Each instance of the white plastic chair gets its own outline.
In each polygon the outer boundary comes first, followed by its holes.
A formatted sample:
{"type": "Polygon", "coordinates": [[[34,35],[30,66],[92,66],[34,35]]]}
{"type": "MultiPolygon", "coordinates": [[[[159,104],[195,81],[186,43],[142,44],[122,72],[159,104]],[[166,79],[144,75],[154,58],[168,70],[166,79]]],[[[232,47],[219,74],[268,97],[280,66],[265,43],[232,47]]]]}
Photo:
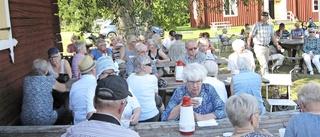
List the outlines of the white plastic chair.
{"type": "Polygon", "coordinates": [[[215,52],[218,52],[218,57],[220,57],[221,47],[220,43],[221,43],[219,38],[212,38],[211,37],[210,42],[214,44],[213,45],[215,48],[215,52]]]}

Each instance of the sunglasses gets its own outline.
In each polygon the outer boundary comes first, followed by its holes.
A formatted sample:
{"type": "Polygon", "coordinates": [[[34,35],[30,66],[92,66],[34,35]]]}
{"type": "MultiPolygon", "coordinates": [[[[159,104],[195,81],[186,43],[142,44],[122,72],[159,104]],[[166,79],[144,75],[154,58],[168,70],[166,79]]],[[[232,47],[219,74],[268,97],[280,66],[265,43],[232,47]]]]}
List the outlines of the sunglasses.
{"type": "Polygon", "coordinates": [[[146,66],[150,66],[151,68],[152,64],[150,63],[144,65],[146,66]]]}
{"type": "Polygon", "coordinates": [[[309,31],[309,33],[316,33],[313,31],[309,31]]]}
{"type": "Polygon", "coordinates": [[[190,51],[195,50],[197,50],[197,47],[195,47],[187,49],[190,51]]]}

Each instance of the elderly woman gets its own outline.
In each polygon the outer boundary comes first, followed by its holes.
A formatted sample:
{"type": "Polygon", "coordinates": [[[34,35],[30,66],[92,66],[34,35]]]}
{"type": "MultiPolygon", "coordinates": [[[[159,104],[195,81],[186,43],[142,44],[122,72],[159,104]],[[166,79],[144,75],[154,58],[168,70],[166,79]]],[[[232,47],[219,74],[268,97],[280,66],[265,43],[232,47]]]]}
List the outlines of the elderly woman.
{"type": "Polygon", "coordinates": [[[228,97],[227,95],[227,91],[224,83],[217,79],[218,73],[219,72],[217,63],[214,60],[208,59],[203,63],[203,65],[206,69],[208,72],[206,79],[202,82],[205,83],[207,83],[213,86],[221,99],[222,99],[223,102],[226,103],[228,97]]]}
{"type": "Polygon", "coordinates": [[[135,47],[138,42],[138,38],[134,35],[129,35],[128,37],[128,41],[127,45],[121,47],[120,50],[120,59],[127,61],[132,57],[136,56],[135,55],[134,51],[135,47]]]}
{"type": "Polygon", "coordinates": [[[309,30],[308,30],[310,35],[306,38],[305,37],[303,48],[303,52],[302,56],[307,66],[309,71],[310,71],[310,75],[314,75],[313,67],[312,67],[311,63],[312,61],[315,66],[320,74],[320,64],[319,60],[320,56],[320,47],[318,46],[320,43],[319,44],[319,39],[315,37],[316,30],[313,28],[309,28],[309,30]]]}
{"type": "Polygon", "coordinates": [[[87,52],[86,46],[84,42],[78,41],[76,42],[75,43],[74,48],[76,53],[73,57],[72,62],[72,77],[75,78],[80,78],[79,75],[78,68],[78,64],[80,60],[84,57],[87,52]]]}
{"type": "Polygon", "coordinates": [[[240,94],[232,96],[229,98],[226,104],[226,110],[227,116],[232,125],[235,129],[234,133],[233,133],[232,137],[272,137],[273,135],[265,129],[261,129],[260,131],[256,130],[258,129],[260,120],[259,116],[258,103],[256,99],[256,98],[251,95],[247,94],[243,93],[245,94],[240,94]]]}
{"type": "Polygon", "coordinates": [[[262,84],[261,81],[261,76],[258,74],[250,70],[250,64],[247,56],[239,56],[237,60],[237,64],[240,71],[239,74],[234,75],[231,81],[230,86],[231,95],[243,93],[251,94],[251,95],[255,96],[259,103],[259,109],[261,112],[261,114],[265,114],[266,112],[266,110],[263,103],[261,91],[262,84]]]}
{"type": "Polygon", "coordinates": [[[183,96],[190,96],[191,98],[198,97],[202,97],[203,101],[199,107],[200,102],[194,99],[191,100],[192,105],[194,106],[193,111],[194,111],[195,121],[198,121],[212,119],[220,119],[226,117],[225,112],[225,104],[221,98],[220,98],[215,89],[212,85],[203,82],[207,75],[207,70],[201,65],[197,63],[191,63],[186,66],[183,71],[183,80],[185,83],[184,85],[176,89],[171,98],[166,109],[164,111],[162,115],[162,121],[175,120],[179,120],[180,108],[182,101],[183,96]]]}
{"type": "Polygon", "coordinates": [[[210,40],[207,38],[202,37],[204,38],[199,38],[197,42],[197,46],[198,46],[200,52],[204,53],[207,57],[207,58],[211,59],[215,59],[215,56],[212,54],[211,49],[212,48],[213,48],[214,51],[214,47],[212,47],[210,47],[210,40]]]}
{"type": "Polygon", "coordinates": [[[78,36],[73,34],[71,38],[71,42],[67,47],[67,53],[68,53],[72,55],[75,53],[73,52],[76,52],[74,48],[74,45],[77,40],[78,40],[78,36]]]}
{"type": "Polygon", "coordinates": [[[148,39],[147,42],[149,52],[148,50],[148,56],[154,61],[158,64],[166,62],[169,62],[170,60],[169,58],[162,50],[158,49],[156,44],[153,39],[148,39]]]}
{"type": "Polygon", "coordinates": [[[163,51],[164,44],[163,46],[162,41],[162,37],[158,34],[154,34],[154,36],[153,34],[151,38],[154,40],[155,45],[156,43],[157,48],[162,50],[163,51]]]}
{"type": "Polygon", "coordinates": [[[48,51],[48,57],[50,61],[48,69],[48,75],[53,76],[51,77],[58,78],[59,76],[59,74],[68,74],[70,78],[72,78],[72,74],[70,65],[68,61],[64,59],[62,59],[59,50],[56,48],[50,48],[48,51]]]}
{"type": "Polygon", "coordinates": [[[227,28],[223,28],[222,30],[221,39],[221,43],[224,45],[230,45],[232,42],[231,38],[236,35],[234,34],[233,34],[229,37],[227,36],[227,32],[228,32],[227,28]]]}
{"type": "Polygon", "coordinates": [[[121,53],[120,50],[124,45],[123,42],[123,36],[121,35],[117,35],[112,42],[113,44],[112,53],[113,51],[113,59],[119,64],[123,63],[124,61],[120,58],[124,56],[125,55],[121,53]]]}
{"type": "MultiPolygon", "coordinates": [[[[96,63],[96,70],[97,76],[95,77],[99,80],[98,81],[105,78],[110,75],[117,75],[115,74],[119,71],[118,70],[114,64],[113,59],[107,56],[103,56],[98,59],[96,63]]],[[[138,124],[139,118],[141,114],[141,110],[140,105],[135,95],[132,93],[133,96],[128,96],[127,104],[122,114],[122,118],[126,118],[130,119],[131,123],[131,125],[135,125],[138,124]]],[[[87,106],[91,106],[92,107],[87,107],[87,112],[95,112],[95,108],[94,110],[93,105],[89,105],[94,102],[91,101],[89,102],[87,102],[87,106]]],[[[93,96],[87,98],[90,100],[93,100],[93,96]]],[[[129,91],[132,92],[131,90],[129,87],[129,91]]]]}
{"type": "Polygon", "coordinates": [[[100,38],[98,39],[97,39],[95,44],[97,47],[97,49],[95,49],[91,50],[90,55],[93,59],[93,60],[97,60],[99,58],[103,55],[106,55],[112,57],[112,53],[111,49],[107,48],[106,45],[106,41],[104,39],[100,38]]]}
{"type": "Polygon", "coordinates": [[[254,57],[252,52],[246,49],[245,48],[245,42],[243,40],[237,39],[232,43],[232,47],[234,51],[234,53],[230,54],[228,58],[228,70],[232,72],[230,73],[233,73],[238,70],[239,70],[239,67],[237,65],[237,58],[240,56],[238,55],[248,56],[249,62],[250,60],[250,65],[249,69],[253,71],[255,70],[255,66],[254,57]]]}
{"type": "Polygon", "coordinates": [[[25,78],[23,88],[23,95],[22,110],[20,118],[23,125],[42,125],[65,124],[70,124],[71,122],[70,116],[68,110],[65,108],[60,108],[56,110],[53,110],[53,100],[52,93],[53,89],[60,92],[64,92],[67,90],[65,85],[58,82],[51,76],[46,76],[48,69],[48,61],[41,59],[36,59],[33,63],[32,70],[33,76],[29,76],[25,78]]]}
{"type": "Polygon", "coordinates": [[[134,94],[138,100],[140,104],[141,108],[141,115],[139,119],[139,122],[154,122],[159,120],[160,114],[160,113],[163,109],[163,106],[161,101],[158,95],[158,81],[155,75],[150,75],[150,74],[152,70],[152,65],[150,57],[146,55],[141,55],[134,58],[134,65],[135,73],[132,73],[127,79],[128,84],[134,94]],[[158,107],[161,111],[159,113],[158,107]]]}
{"type": "Polygon", "coordinates": [[[290,119],[285,132],[285,137],[314,137],[319,136],[320,132],[320,125],[319,127],[320,119],[320,85],[316,83],[312,82],[302,87],[298,92],[297,97],[298,95],[299,105],[303,113],[294,116],[290,119]]]}

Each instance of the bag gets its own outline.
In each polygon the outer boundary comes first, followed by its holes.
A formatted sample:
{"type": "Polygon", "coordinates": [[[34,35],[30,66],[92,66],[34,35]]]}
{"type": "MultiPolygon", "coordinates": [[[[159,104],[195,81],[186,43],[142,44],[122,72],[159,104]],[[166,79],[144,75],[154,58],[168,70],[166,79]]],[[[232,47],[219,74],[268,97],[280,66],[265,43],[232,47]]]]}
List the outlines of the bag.
{"type": "Polygon", "coordinates": [[[56,80],[61,83],[65,83],[70,80],[70,78],[68,74],[59,74],[58,78],[56,80]]]}

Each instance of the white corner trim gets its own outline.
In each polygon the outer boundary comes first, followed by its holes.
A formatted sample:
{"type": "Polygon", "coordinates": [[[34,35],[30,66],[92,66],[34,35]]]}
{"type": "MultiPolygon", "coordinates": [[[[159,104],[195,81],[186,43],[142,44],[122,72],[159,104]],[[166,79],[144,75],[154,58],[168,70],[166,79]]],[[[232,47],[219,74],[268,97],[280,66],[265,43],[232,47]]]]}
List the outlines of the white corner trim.
{"type": "Polygon", "coordinates": [[[12,29],[11,24],[9,11],[9,7],[8,0],[4,0],[5,7],[3,8],[5,8],[7,23],[8,26],[6,26],[11,28],[8,31],[8,39],[2,40],[0,40],[0,50],[4,50],[8,49],[10,50],[10,54],[12,62],[13,64],[14,62],[14,51],[13,47],[15,47],[17,45],[18,41],[14,38],[12,38],[12,29]]]}

